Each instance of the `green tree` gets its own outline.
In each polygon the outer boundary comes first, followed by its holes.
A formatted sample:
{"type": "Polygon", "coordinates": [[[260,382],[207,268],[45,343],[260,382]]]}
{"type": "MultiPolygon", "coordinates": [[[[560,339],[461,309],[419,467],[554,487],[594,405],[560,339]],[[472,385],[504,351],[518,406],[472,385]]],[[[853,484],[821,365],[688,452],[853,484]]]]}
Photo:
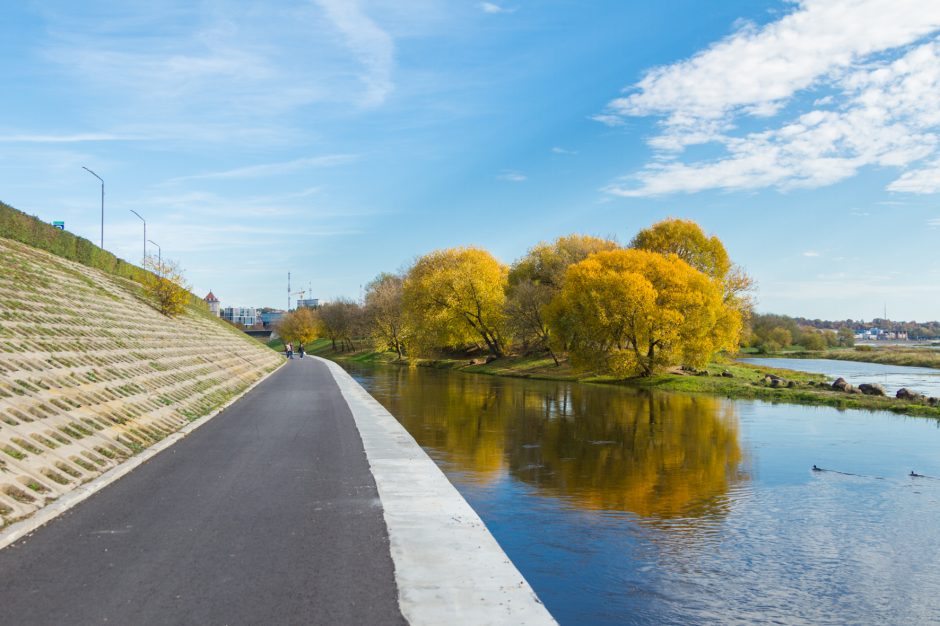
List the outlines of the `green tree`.
{"type": "Polygon", "coordinates": [[[823,334],[811,328],[804,329],[801,341],[802,346],[807,350],[814,351],[824,350],[827,346],[826,340],[823,334]]]}
{"type": "Polygon", "coordinates": [[[779,326],[772,329],[767,336],[767,340],[778,348],[775,351],[791,346],[793,342],[793,336],[790,330],[779,326]]]}
{"type": "Polygon", "coordinates": [[[855,333],[850,327],[843,327],[838,330],[837,336],[838,340],[838,345],[842,347],[850,347],[854,346],[855,340],[855,333]]]}

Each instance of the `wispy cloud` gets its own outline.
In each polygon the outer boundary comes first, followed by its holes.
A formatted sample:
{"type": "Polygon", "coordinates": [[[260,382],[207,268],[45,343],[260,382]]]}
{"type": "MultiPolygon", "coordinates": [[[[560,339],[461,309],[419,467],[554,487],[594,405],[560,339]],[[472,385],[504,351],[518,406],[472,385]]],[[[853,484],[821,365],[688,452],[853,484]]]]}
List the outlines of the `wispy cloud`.
{"type": "Polygon", "coordinates": [[[337,154],[297,159],[283,162],[251,165],[217,172],[209,172],[170,179],[167,183],[176,183],[193,180],[234,179],[259,178],[286,174],[305,169],[336,166],[346,164],[355,160],[358,156],[350,154],[337,154]]]}
{"type": "Polygon", "coordinates": [[[379,27],[363,10],[358,0],[314,0],[325,12],[334,25],[343,35],[347,44],[366,71],[359,77],[367,90],[361,101],[362,105],[373,106],[381,104],[393,89],[392,73],[394,62],[394,43],[390,35],[379,27]]]}
{"type": "Polygon", "coordinates": [[[527,175],[515,170],[503,170],[497,177],[497,179],[504,181],[517,183],[527,181],[527,175]]]}
{"type": "MultiPolygon", "coordinates": [[[[763,27],[748,26],[685,61],[652,70],[623,97],[613,100],[597,118],[606,123],[620,123],[632,116],[660,116],[659,132],[648,140],[658,156],[641,171],[606,188],[617,196],[646,196],[711,189],[739,190],[774,186],[782,189],[828,185],[856,174],[860,168],[871,165],[905,168],[933,155],[940,144],[940,40],[921,40],[940,29],[940,4],[925,4],[916,0],[802,0],[793,12],[763,27]],[[712,143],[725,154],[714,159],[687,162],[680,159],[689,145],[712,143]],[[803,92],[825,88],[834,94],[804,102],[803,92]],[[738,134],[738,122],[747,119],[749,126],[764,124],[765,129],[738,134]],[[784,106],[805,109],[794,117],[779,119],[784,106]]],[[[940,172],[931,166],[919,172],[901,174],[890,190],[924,193],[940,188],[940,172]]]]}
{"type": "Polygon", "coordinates": [[[107,133],[75,133],[73,134],[24,134],[0,135],[0,143],[71,143],[94,142],[127,141],[135,141],[147,138],[143,136],[122,135],[107,133]]]}
{"type": "Polygon", "coordinates": [[[555,154],[564,155],[574,155],[578,154],[578,151],[570,150],[557,146],[551,148],[551,152],[555,154]]]}
{"type": "Polygon", "coordinates": [[[813,251],[805,251],[801,254],[805,257],[809,257],[812,258],[821,256],[819,252],[813,251]]]}
{"type": "Polygon", "coordinates": [[[477,6],[484,12],[490,14],[512,13],[516,10],[513,8],[509,8],[490,2],[482,2],[477,6]]]}

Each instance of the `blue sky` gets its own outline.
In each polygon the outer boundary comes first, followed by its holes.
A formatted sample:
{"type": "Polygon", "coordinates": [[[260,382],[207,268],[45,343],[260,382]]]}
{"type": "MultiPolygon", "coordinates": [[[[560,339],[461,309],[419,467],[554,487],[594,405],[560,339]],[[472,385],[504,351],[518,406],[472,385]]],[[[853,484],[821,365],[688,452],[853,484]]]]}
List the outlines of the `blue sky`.
{"type": "Polygon", "coordinates": [[[106,180],[105,247],[126,259],[140,259],[143,233],[132,208],[148,219],[148,236],[182,264],[197,293],[213,290],[225,305],[285,305],[287,271],[297,287],[311,285],[314,298],[358,297],[360,285],[437,247],[481,245],[509,264],[536,242],[574,232],[615,236],[626,243],[637,230],[667,216],[693,219],[723,239],[731,254],[759,282],[759,310],[813,317],[871,319],[887,305],[891,319],[940,319],[940,206],[940,4],[925,0],[683,1],[641,2],[393,0],[164,1],[153,5],[88,0],[5,3],[0,24],[0,68],[7,88],[0,102],[0,200],[98,242],[99,184],[81,166],[89,167],[106,180]]]}

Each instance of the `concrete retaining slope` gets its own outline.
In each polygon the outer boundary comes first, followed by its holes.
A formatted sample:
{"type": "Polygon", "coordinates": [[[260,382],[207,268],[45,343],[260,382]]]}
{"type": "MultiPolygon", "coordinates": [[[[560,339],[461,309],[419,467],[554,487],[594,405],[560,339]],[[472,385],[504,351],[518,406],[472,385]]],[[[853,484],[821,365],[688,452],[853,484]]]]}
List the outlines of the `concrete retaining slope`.
{"type": "Polygon", "coordinates": [[[0,528],[35,511],[88,482],[240,394],[279,365],[283,357],[204,313],[189,311],[175,320],[164,317],[143,300],[137,284],[15,242],[0,238],[0,528]]]}
{"type": "Polygon", "coordinates": [[[327,364],[353,415],[378,489],[388,530],[402,615],[413,625],[556,624],[529,585],[497,543],[479,517],[400,423],[336,363],[320,359],[327,364]]]}

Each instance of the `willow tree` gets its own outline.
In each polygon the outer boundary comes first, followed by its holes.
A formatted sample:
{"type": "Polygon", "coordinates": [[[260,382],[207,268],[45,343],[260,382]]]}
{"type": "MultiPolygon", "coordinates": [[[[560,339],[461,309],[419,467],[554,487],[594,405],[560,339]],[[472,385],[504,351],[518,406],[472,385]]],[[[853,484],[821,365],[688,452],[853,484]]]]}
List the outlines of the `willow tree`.
{"type": "Polygon", "coordinates": [[[642,250],[614,250],[595,254],[568,268],[562,289],[549,307],[549,324],[566,333],[572,325],[578,330],[568,350],[577,366],[607,371],[619,376],[636,375],[649,376],[667,366],[681,363],[698,366],[704,365],[715,352],[736,347],[741,325],[739,315],[724,303],[719,283],[674,255],[667,256],[642,250]]]}
{"type": "Polygon", "coordinates": [[[415,331],[414,345],[424,352],[435,348],[456,347],[483,343],[491,355],[502,357],[506,348],[505,329],[505,292],[509,269],[486,251],[475,247],[461,247],[434,251],[420,258],[406,275],[403,285],[403,302],[406,315],[415,331]]]}
{"type": "Polygon", "coordinates": [[[669,218],[640,231],[630,243],[633,248],[666,254],[674,254],[693,267],[719,282],[725,302],[747,315],[752,305],[750,294],[754,287],[754,281],[738,266],[733,264],[721,240],[716,236],[707,236],[698,224],[693,221],[669,218]]]}
{"type": "Polygon", "coordinates": [[[547,306],[560,290],[567,268],[596,252],[617,249],[619,244],[610,240],[589,236],[573,234],[556,239],[553,243],[542,242],[531,248],[526,255],[514,263],[509,273],[509,284],[507,310],[513,333],[526,344],[546,349],[557,365],[558,359],[552,347],[551,334],[546,317],[547,306]]]}
{"type": "Polygon", "coordinates": [[[410,327],[404,313],[403,300],[403,277],[396,274],[382,273],[368,284],[365,291],[364,314],[369,334],[378,350],[392,350],[397,353],[399,360],[403,358],[404,346],[411,333],[410,327]]]}
{"type": "Polygon", "coordinates": [[[323,336],[328,337],[332,343],[332,349],[335,351],[340,350],[353,349],[352,337],[358,336],[361,327],[362,309],[358,303],[346,298],[339,298],[322,305],[317,310],[317,315],[319,319],[323,336]],[[339,347],[336,345],[339,340],[339,347]]]}

